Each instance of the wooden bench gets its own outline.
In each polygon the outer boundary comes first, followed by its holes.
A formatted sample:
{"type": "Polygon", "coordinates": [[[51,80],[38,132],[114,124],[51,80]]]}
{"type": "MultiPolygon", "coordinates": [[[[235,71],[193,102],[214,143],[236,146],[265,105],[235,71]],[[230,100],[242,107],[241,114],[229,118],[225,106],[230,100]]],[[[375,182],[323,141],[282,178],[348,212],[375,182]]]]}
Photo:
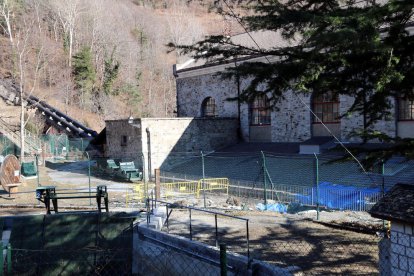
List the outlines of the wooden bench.
{"type": "Polygon", "coordinates": [[[88,192],[64,193],[56,193],[56,186],[44,186],[36,188],[36,199],[44,203],[46,208],[46,213],[51,215],[51,210],[50,201],[52,201],[53,209],[54,213],[58,213],[58,200],[71,199],[78,199],[95,198],[98,206],[98,212],[101,212],[101,208],[102,198],[104,199],[104,203],[106,212],[109,212],[108,199],[107,187],[104,185],[98,185],[97,188],[96,193],[93,195],[88,192]]]}
{"type": "Polygon", "coordinates": [[[142,180],[142,172],[139,172],[139,170],[135,168],[135,165],[133,161],[129,162],[121,162],[119,163],[120,171],[119,169],[120,174],[119,174],[121,178],[125,179],[129,181],[133,181],[142,180]]]}

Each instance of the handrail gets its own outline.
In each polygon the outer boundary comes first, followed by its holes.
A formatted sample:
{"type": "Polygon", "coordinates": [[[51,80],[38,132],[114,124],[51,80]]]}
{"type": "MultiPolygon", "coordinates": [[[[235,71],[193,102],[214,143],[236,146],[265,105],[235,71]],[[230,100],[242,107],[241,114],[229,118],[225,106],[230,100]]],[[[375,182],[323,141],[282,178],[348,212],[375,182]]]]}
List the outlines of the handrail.
{"type": "MultiPolygon", "coordinates": [[[[189,227],[190,231],[190,240],[192,240],[192,232],[191,211],[193,210],[213,214],[215,218],[215,232],[216,248],[219,245],[218,240],[218,228],[217,217],[222,216],[231,218],[239,220],[245,221],[246,225],[246,239],[247,253],[247,257],[250,264],[250,249],[249,226],[249,219],[237,216],[235,216],[219,212],[187,206],[185,206],[156,199],[147,197],[146,201],[147,211],[147,225],[150,221],[150,213],[152,213],[154,208],[154,202],[157,209],[157,202],[166,205],[166,209],[167,215],[166,219],[167,233],[169,230],[169,217],[173,209],[171,209],[172,206],[190,210],[189,211],[190,223],[189,227]],[[171,211],[169,214],[168,210],[170,206],[171,211]]],[[[153,193],[151,193],[151,197],[153,197],[153,193]]]]}
{"type": "MultiPolygon", "coordinates": [[[[12,142],[17,145],[21,145],[20,144],[21,135],[17,133],[11,128],[7,122],[0,118],[0,129],[3,134],[12,142]]],[[[29,151],[36,151],[41,148],[40,145],[41,145],[40,140],[36,141],[35,142],[34,136],[31,136],[32,134],[26,130],[25,132],[29,133],[29,135],[24,137],[26,138],[24,140],[26,148],[25,151],[29,153],[31,152],[29,151]]]]}

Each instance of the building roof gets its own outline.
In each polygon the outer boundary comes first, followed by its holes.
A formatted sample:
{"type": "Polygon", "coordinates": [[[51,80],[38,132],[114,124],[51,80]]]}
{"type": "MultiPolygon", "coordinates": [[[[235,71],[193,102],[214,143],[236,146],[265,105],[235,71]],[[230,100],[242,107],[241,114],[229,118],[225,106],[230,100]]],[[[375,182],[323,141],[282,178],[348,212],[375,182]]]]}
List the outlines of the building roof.
{"type": "Polygon", "coordinates": [[[396,184],[380,201],[375,204],[369,212],[373,217],[384,219],[392,221],[397,221],[405,223],[414,223],[414,185],[406,184],[396,184]]]}
{"type": "MultiPolygon", "coordinates": [[[[280,31],[262,30],[264,31],[255,31],[238,34],[231,37],[230,38],[231,43],[244,47],[256,49],[258,44],[261,50],[269,50],[273,48],[281,48],[296,44],[295,40],[289,41],[284,38],[283,37],[280,31]]],[[[176,67],[177,72],[189,70],[194,69],[198,69],[203,67],[214,66],[221,64],[216,62],[211,62],[204,59],[200,59],[196,60],[192,58],[181,64],[177,64],[176,67]]],[[[242,61],[247,59],[251,59],[253,57],[238,57],[233,59],[229,59],[228,62],[237,61],[242,61]]]]}

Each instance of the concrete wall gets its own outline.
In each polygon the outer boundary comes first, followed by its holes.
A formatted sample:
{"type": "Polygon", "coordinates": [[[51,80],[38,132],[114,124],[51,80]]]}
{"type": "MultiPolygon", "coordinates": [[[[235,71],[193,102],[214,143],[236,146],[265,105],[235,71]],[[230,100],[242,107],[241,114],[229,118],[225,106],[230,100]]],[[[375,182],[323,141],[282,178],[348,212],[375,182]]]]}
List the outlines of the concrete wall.
{"type": "Polygon", "coordinates": [[[391,270],[391,275],[399,276],[404,275],[408,276],[410,275],[414,275],[414,229],[413,225],[409,224],[405,224],[396,222],[392,222],[391,227],[391,247],[390,258],[389,258],[391,270]]]}
{"type": "Polygon", "coordinates": [[[169,166],[167,158],[173,158],[174,153],[187,154],[191,155],[200,154],[200,151],[208,152],[220,149],[227,146],[236,144],[238,141],[238,120],[231,118],[143,118],[139,119],[135,119],[132,125],[126,120],[106,121],[107,141],[106,157],[120,158],[131,157],[137,159],[137,163],[141,165],[141,154],[144,154],[146,176],[150,171],[153,175],[155,168],[166,168],[169,166]],[[122,146],[122,136],[127,136],[127,143],[122,146]]]}
{"type": "MultiPolygon", "coordinates": [[[[133,232],[133,264],[132,271],[133,275],[190,275],[220,275],[220,265],[219,251],[217,248],[193,241],[177,236],[171,235],[158,231],[150,229],[144,226],[136,225],[133,232]],[[196,254],[196,257],[191,254],[196,254]]],[[[227,252],[228,275],[267,275],[271,276],[275,275],[300,275],[300,273],[295,273],[299,269],[296,267],[279,268],[258,260],[251,260],[249,267],[247,257],[229,252],[227,252]]]]}
{"type": "Polygon", "coordinates": [[[398,136],[402,138],[410,138],[414,137],[414,121],[399,121],[398,124],[397,128],[398,130],[398,136]]]}

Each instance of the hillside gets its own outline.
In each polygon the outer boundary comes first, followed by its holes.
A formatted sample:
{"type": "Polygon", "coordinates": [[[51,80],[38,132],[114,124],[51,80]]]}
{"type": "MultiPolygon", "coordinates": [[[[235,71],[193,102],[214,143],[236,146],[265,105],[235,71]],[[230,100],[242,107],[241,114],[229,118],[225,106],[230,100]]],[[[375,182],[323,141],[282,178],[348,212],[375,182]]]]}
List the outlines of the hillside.
{"type": "Polygon", "coordinates": [[[98,131],[104,128],[104,119],[128,118],[131,114],[135,117],[175,117],[175,82],[172,72],[172,65],[185,59],[175,52],[167,52],[166,44],[171,41],[180,44],[190,44],[210,34],[239,32],[234,22],[217,14],[208,11],[210,5],[196,1],[189,3],[184,0],[155,1],[145,0],[127,0],[123,1],[111,0],[57,0],[51,1],[26,0],[22,1],[9,1],[6,7],[13,16],[8,18],[2,15],[3,31],[0,38],[0,77],[4,79],[12,79],[17,85],[21,84],[25,93],[34,95],[45,101],[86,125],[98,131]]]}

